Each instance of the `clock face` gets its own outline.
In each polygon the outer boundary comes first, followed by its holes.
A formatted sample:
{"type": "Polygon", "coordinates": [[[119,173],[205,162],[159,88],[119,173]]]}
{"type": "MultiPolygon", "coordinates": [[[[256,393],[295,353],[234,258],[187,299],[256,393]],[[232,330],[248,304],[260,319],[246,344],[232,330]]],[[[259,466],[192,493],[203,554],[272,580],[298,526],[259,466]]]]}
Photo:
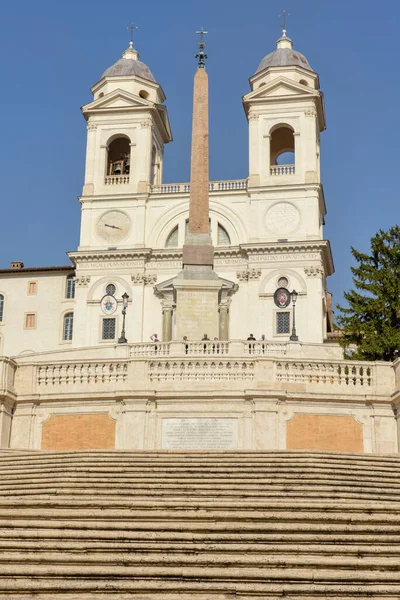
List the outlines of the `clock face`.
{"type": "Polygon", "coordinates": [[[98,220],[96,229],[99,236],[103,239],[109,242],[119,242],[123,240],[128,236],[130,229],[130,225],[131,225],[129,217],[123,212],[118,210],[114,210],[104,213],[98,220]]]}
{"type": "Polygon", "coordinates": [[[269,230],[276,234],[284,235],[293,232],[298,226],[300,222],[300,216],[299,211],[291,204],[286,202],[282,202],[274,205],[268,210],[266,218],[266,223],[269,230]]]}

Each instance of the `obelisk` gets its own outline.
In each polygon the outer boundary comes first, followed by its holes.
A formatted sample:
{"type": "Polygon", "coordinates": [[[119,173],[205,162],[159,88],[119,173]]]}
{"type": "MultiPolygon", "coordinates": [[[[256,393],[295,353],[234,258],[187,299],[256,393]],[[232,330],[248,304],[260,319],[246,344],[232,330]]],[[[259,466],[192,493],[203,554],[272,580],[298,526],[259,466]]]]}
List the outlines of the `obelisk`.
{"type": "Polygon", "coordinates": [[[176,336],[178,340],[187,335],[189,340],[199,340],[206,333],[211,340],[219,334],[218,296],[222,286],[222,282],[213,270],[214,255],[209,226],[209,148],[208,107],[208,76],[205,69],[205,61],[207,57],[204,51],[204,37],[205,31],[201,28],[200,37],[198,59],[198,67],[194,79],[191,161],[191,173],[188,229],[183,250],[183,269],[174,282],[176,293],[176,336]]]}

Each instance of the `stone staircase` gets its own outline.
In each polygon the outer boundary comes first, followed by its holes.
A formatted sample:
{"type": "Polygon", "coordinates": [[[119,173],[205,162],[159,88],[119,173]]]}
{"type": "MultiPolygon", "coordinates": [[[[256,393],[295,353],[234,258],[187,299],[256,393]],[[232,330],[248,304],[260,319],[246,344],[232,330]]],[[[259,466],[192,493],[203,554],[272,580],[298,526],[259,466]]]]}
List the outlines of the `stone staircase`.
{"type": "Polygon", "coordinates": [[[400,456],[283,451],[265,452],[181,453],[116,451],[38,452],[0,450],[0,599],[25,600],[162,600],[220,600],[356,598],[400,599],[400,456]]]}

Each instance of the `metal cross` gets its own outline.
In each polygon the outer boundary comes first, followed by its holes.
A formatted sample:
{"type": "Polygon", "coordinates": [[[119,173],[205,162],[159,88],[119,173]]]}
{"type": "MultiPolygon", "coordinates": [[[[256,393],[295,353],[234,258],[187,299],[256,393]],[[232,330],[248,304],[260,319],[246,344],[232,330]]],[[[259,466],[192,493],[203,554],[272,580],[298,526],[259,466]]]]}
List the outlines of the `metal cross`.
{"type": "Polygon", "coordinates": [[[130,25],[125,28],[128,30],[130,30],[130,42],[133,43],[133,34],[134,30],[138,29],[138,26],[134,25],[134,24],[132,21],[130,25]]]}
{"type": "Polygon", "coordinates": [[[196,31],[196,34],[200,35],[199,46],[199,52],[195,57],[199,59],[198,64],[199,68],[205,68],[205,59],[209,58],[208,57],[206,53],[205,55],[204,48],[205,46],[204,35],[208,34],[208,32],[204,30],[203,26],[199,31],[196,31]]]}
{"type": "Polygon", "coordinates": [[[208,34],[208,32],[203,30],[205,29],[203,27],[198,31],[196,31],[196,34],[200,35],[200,39],[199,44],[204,43],[204,35],[208,34]]]}
{"type": "Polygon", "coordinates": [[[287,12],[286,9],[284,9],[282,14],[278,15],[282,18],[283,18],[283,22],[281,25],[281,26],[285,32],[286,30],[286,22],[287,18],[291,16],[290,13],[287,12]]]}

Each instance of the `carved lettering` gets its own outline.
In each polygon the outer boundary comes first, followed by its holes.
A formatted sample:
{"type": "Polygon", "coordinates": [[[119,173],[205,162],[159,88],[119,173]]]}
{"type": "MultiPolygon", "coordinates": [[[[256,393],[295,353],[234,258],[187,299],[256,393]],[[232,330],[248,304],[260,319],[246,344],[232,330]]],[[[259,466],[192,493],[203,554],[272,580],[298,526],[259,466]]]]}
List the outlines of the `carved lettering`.
{"type": "Polygon", "coordinates": [[[171,418],[162,420],[162,448],[168,450],[235,450],[238,446],[238,422],[236,418],[171,418]]]}

